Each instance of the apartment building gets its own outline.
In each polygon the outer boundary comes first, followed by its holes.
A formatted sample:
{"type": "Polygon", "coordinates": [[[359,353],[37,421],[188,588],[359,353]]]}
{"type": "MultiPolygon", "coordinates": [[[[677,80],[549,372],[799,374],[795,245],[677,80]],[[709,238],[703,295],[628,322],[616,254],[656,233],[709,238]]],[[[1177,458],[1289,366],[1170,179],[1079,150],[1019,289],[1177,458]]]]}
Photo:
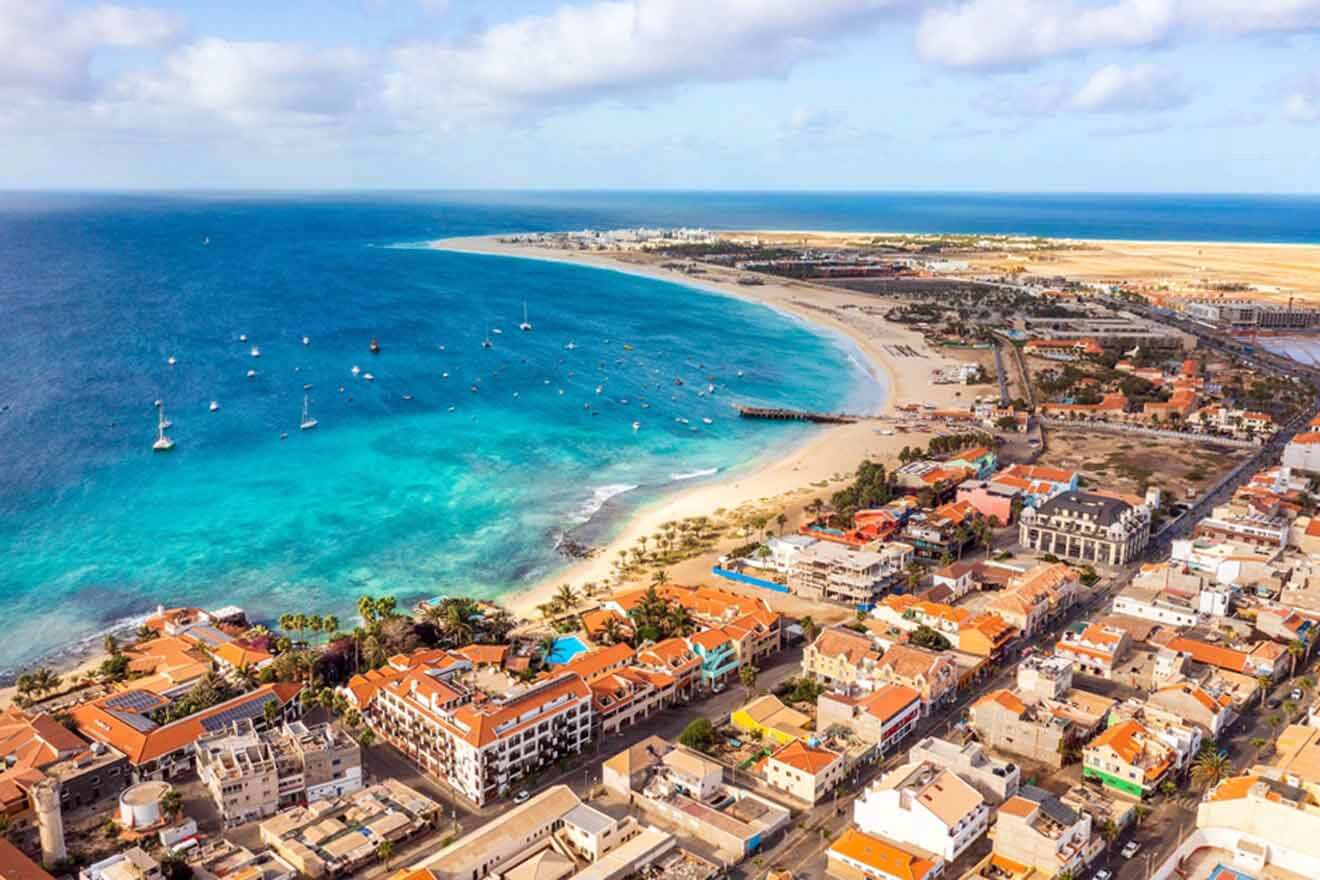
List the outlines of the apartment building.
{"type": "Polygon", "coordinates": [[[1191,600],[1178,595],[1138,586],[1134,584],[1121,591],[1113,600],[1112,610],[1116,613],[1177,627],[1193,627],[1203,618],[1191,600]]]}
{"type": "Polygon", "coordinates": [[[1313,876],[1320,859],[1320,803],[1313,793],[1253,772],[1224,780],[1208,793],[1197,808],[1196,829],[1217,834],[1222,839],[1232,839],[1244,860],[1255,876],[1266,876],[1266,865],[1277,866],[1300,876],[1313,876]]]}
{"type": "Polygon", "coordinates": [[[876,745],[878,753],[885,754],[894,748],[914,730],[922,715],[922,700],[919,692],[901,685],[882,685],[874,691],[857,698],[837,691],[820,695],[817,702],[817,728],[826,731],[832,724],[841,724],[849,728],[859,737],[876,745]]]}
{"type": "Polygon", "coordinates": [[[1138,720],[1124,720],[1108,728],[1090,742],[1083,750],[1083,777],[1100,781],[1107,788],[1138,798],[1144,797],[1151,793],[1175,766],[1174,749],[1138,720]]]}
{"type": "Polygon", "coordinates": [[[951,702],[956,696],[960,672],[958,664],[950,652],[939,652],[905,644],[895,644],[885,651],[875,666],[874,678],[879,682],[904,686],[916,691],[921,695],[923,712],[928,715],[933,708],[951,702]]]}
{"type": "Polygon", "coordinates": [[[701,658],[696,654],[682,637],[672,637],[640,649],[633,660],[633,665],[640,669],[672,676],[674,680],[675,700],[689,700],[696,694],[700,681],[701,658]]]}
{"type": "Polygon", "coordinates": [[[793,593],[812,599],[853,604],[871,604],[878,600],[891,586],[899,581],[913,557],[913,548],[908,544],[893,542],[883,545],[880,551],[855,550],[823,541],[803,549],[794,562],[788,576],[788,586],[793,593]]]}
{"type": "Polygon", "coordinates": [[[952,640],[956,639],[959,630],[973,614],[968,609],[923,599],[913,594],[893,594],[885,596],[871,611],[872,616],[900,630],[911,632],[924,625],[941,633],[952,640]]]}
{"type": "Polygon", "coordinates": [[[998,811],[993,852],[995,856],[1035,869],[1044,877],[1051,878],[1066,872],[1073,877],[1082,876],[1085,866],[1104,848],[1103,840],[1093,832],[1091,817],[1067,806],[1052,794],[1031,786],[1024,786],[1018,794],[1001,805],[998,811]]]}
{"type": "Polygon", "coordinates": [[[993,613],[1018,630],[1024,639],[1030,639],[1049,621],[1056,618],[1077,601],[1081,591],[1079,575],[1075,570],[1062,563],[1044,563],[1009,578],[1005,588],[985,605],[986,611],[993,613]]]}
{"type": "Polygon", "coordinates": [[[997,805],[1016,794],[1020,785],[1020,768],[1015,764],[997,759],[989,755],[981,744],[975,742],[955,743],[939,738],[928,736],[912,746],[909,751],[909,761],[915,763],[929,763],[946,768],[977,790],[988,804],[997,805]]]}
{"type": "Polygon", "coordinates": [[[274,815],[280,809],[291,804],[351,794],[364,785],[360,749],[355,739],[326,723],[310,728],[300,722],[293,722],[278,730],[258,731],[249,720],[236,722],[229,728],[201,738],[195,743],[197,771],[218,809],[226,828],[274,815]]]}
{"type": "MultiPolygon", "coordinates": [[[[1023,464],[1014,464],[988,478],[991,483],[1019,492],[1024,507],[1038,507],[1058,495],[1078,489],[1079,477],[1077,473],[1049,467],[1023,464]]],[[[1009,520],[1001,520],[1001,525],[1009,525],[1009,520]]]]}
{"type": "Polygon", "coordinates": [[[1055,646],[1056,655],[1071,660],[1077,672],[1112,680],[1115,666],[1123,661],[1131,650],[1131,638],[1126,630],[1116,627],[1093,623],[1081,629],[1066,631],[1055,646]]]}
{"type": "Polygon", "coordinates": [[[1186,680],[1155,688],[1147,698],[1147,703],[1165,710],[1200,728],[1208,739],[1216,740],[1228,730],[1238,717],[1231,697],[1227,692],[1212,693],[1200,684],[1186,680]]]}
{"type": "Polygon", "coordinates": [[[1017,691],[1004,689],[989,692],[973,703],[969,710],[971,724],[981,742],[998,752],[1017,755],[1057,768],[1062,767],[1067,753],[1087,741],[1104,723],[1116,701],[1076,689],[1070,689],[1056,698],[1033,696],[1017,691]]]}
{"type": "Polygon", "coordinates": [[[362,715],[376,733],[412,759],[425,772],[441,778],[478,806],[510,792],[520,779],[565,755],[578,754],[590,739],[593,726],[592,690],[576,672],[552,673],[531,686],[493,697],[477,692],[423,665],[378,688],[362,715]]]}
{"type": "Polygon", "coordinates": [[[1118,703],[1110,713],[1110,725],[1114,726],[1123,721],[1134,720],[1173,750],[1170,774],[1176,775],[1188,769],[1198,755],[1205,740],[1203,729],[1179,716],[1175,713],[1149,701],[1133,697],[1118,703]]]}
{"type": "Polygon", "coordinates": [[[854,802],[854,823],[865,833],[884,836],[890,840],[936,854],[952,863],[988,829],[991,811],[980,792],[948,769],[931,762],[912,762],[894,769],[872,784],[854,802]]]}
{"type": "Polygon", "coordinates": [[[1214,508],[1210,516],[1202,518],[1193,529],[1193,537],[1214,541],[1233,541],[1250,547],[1272,552],[1281,550],[1287,546],[1290,530],[1289,518],[1280,515],[1267,513],[1247,505],[1234,502],[1214,508]]]}
{"type": "Polygon", "coordinates": [[[945,862],[932,854],[917,852],[877,836],[850,828],[827,850],[827,873],[838,880],[935,880],[944,874],[945,862]]]}
{"type": "Polygon", "coordinates": [[[804,673],[823,683],[834,687],[870,690],[876,686],[877,666],[882,654],[870,637],[841,626],[834,626],[822,630],[814,641],[804,649],[802,664],[804,673]]]}
{"type": "Polygon", "coordinates": [[[843,780],[850,766],[844,754],[798,739],[781,747],[766,759],[763,770],[765,781],[770,785],[805,803],[813,804],[825,797],[843,780]]]}
{"type": "Polygon", "coordinates": [[[1150,539],[1151,509],[1144,504],[1133,504],[1115,497],[1079,491],[1069,491],[1054,497],[1038,507],[1024,509],[1020,518],[1019,541],[1024,547],[1074,562],[1100,565],[1121,566],[1136,558],[1150,539]]]}

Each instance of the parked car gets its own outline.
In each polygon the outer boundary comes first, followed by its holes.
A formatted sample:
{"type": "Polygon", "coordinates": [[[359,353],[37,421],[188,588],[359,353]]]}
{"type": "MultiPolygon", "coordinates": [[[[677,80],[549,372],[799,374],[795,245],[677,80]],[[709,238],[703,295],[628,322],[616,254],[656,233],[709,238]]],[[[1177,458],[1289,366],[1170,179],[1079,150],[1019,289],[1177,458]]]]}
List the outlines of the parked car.
{"type": "Polygon", "coordinates": [[[1112,880],[1113,874],[1109,869],[1103,868],[1093,874],[1093,880],[1112,880]]]}
{"type": "Polygon", "coordinates": [[[1130,859],[1136,855],[1141,850],[1142,846],[1138,841],[1131,840],[1121,849],[1121,855],[1126,859],[1130,859]]]}
{"type": "Polygon", "coordinates": [[[1281,701],[1276,698],[1269,698],[1266,704],[1268,708],[1273,709],[1278,709],[1281,705],[1281,701]]]}
{"type": "Polygon", "coordinates": [[[530,796],[530,792],[526,790],[521,790],[514,796],[513,801],[516,804],[521,804],[527,801],[530,796]]]}
{"type": "Polygon", "coordinates": [[[1293,701],[1298,701],[1302,700],[1304,695],[1301,688],[1294,688],[1290,693],[1289,698],[1293,701]]]}

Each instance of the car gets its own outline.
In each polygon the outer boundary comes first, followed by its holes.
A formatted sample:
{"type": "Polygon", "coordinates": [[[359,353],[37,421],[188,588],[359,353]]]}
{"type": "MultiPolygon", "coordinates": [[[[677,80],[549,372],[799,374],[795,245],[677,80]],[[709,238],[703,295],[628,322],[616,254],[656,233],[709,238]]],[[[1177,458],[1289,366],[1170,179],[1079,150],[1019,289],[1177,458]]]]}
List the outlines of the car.
{"type": "Polygon", "coordinates": [[[1268,708],[1273,709],[1278,709],[1281,705],[1281,701],[1276,698],[1270,698],[1266,704],[1268,708]]]}
{"type": "Polygon", "coordinates": [[[1303,691],[1299,688],[1294,688],[1290,693],[1290,699],[1294,701],[1299,701],[1304,697],[1303,691]]]}
{"type": "Polygon", "coordinates": [[[516,804],[521,804],[527,801],[530,797],[530,792],[526,790],[521,790],[514,796],[513,801],[516,804]]]}
{"type": "Polygon", "coordinates": [[[1112,880],[1113,874],[1109,869],[1102,868],[1094,873],[1093,880],[1112,880]]]}
{"type": "Polygon", "coordinates": [[[1141,850],[1142,846],[1139,842],[1132,840],[1127,843],[1121,850],[1121,855],[1126,859],[1130,859],[1136,855],[1141,850]]]}

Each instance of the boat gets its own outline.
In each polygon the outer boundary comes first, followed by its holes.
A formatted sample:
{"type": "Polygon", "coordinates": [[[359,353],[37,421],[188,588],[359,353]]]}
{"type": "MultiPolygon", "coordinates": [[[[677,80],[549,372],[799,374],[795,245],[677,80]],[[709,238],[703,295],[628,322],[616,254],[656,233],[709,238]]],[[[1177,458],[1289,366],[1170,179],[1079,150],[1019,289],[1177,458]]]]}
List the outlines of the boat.
{"type": "Polygon", "coordinates": [[[309,396],[305,394],[303,403],[302,416],[300,423],[300,430],[304,431],[316,428],[318,424],[317,420],[309,415],[309,396]]]}
{"type": "Polygon", "coordinates": [[[708,384],[707,389],[706,388],[707,393],[713,394],[715,390],[715,386],[712,384],[708,384]]]}
{"type": "Polygon", "coordinates": [[[565,349],[570,350],[574,350],[578,347],[576,343],[571,341],[565,345],[565,349]]]}
{"type": "Polygon", "coordinates": [[[245,343],[249,340],[247,334],[240,334],[239,341],[245,343]]]}
{"type": "Polygon", "coordinates": [[[634,431],[638,431],[642,424],[638,421],[632,421],[632,428],[634,431]]]}
{"type": "Polygon", "coordinates": [[[369,372],[366,372],[361,375],[363,379],[368,382],[374,381],[374,375],[369,372]]]}
{"type": "Polygon", "coordinates": [[[489,337],[488,337],[483,340],[482,345],[482,349],[489,349],[493,348],[493,344],[489,337]]]}
{"type": "Polygon", "coordinates": [[[402,398],[406,401],[410,401],[414,398],[413,397],[410,393],[405,393],[402,398]]]}
{"type": "Polygon", "coordinates": [[[520,331],[525,332],[529,332],[533,330],[533,325],[529,322],[528,317],[527,304],[525,299],[523,303],[524,309],[524,317],[519,326],[520,331]]]}
{"type": "Polygon", "coordinates": [[[644,409],[648,409],[650,408],[650,404],[645,402],[643,402],[640,406],[644,409]]]}
{"type": "Polygon", "coordinates": [[[445,379],[449,378],[449,373],[447,372],[443,372],[441,376],[441,377],[445,379]]]}
{"type": "Polygon", "coordinates": [[[261,355],[260,349],[257,345],[253,345],[250,350],[251,357],[255,358],[259,358],[261,355]]]}
{"type": "Polygon", "coordinates": [[[708,425],[709,425],[713,424],[713,420],[708,417],[703,417],[702,422],[708,425]]]}
{"type": "Polygon", "coordinates": [[[378,340],[374,337],[372,337],[369,344],[369,349],[371,353],[376,354],[380,354],[380,346],[378,340]]]}
{"type": "Polygon", "coordinates": [[[208,245],[210,244],[210,240],[209,236],[205,236],[204,239],[203,243],[204,245],[208,245]]]}
{"type": "Polygon", "coordinates": [[[163,403],[158,405],[158,436],[156,440],[153,444],[153,451],[160,452],[166,452],[171,451],[174,447],[174,441],[165,435],[165,431],[169,424],[165,416],[163,403]]]}
{"type": "Polygon", "coordinates": [[[515,400],[519,397],[519,392],[515,391],[514,391],[512,395],[515,400]]]}
{"type": "Polygon", "coordinates": [[[249,369],[246,374],[247,378],[251,379],[255,377],[257,373],[255,369],[249,369]]]}
{"type": "Polygon", "coordinates": [[[177,362],[175,356],[172,355],[167,358],[167,364],[170,366],[174,366],[177,362]]]}
{"type": "Polygon", "coordinates": [[[448,407],[448,412],[453,412],[457,409],[452,405],[448,407]]]}
{"type": "Polygon", "coordinates": [[[686,383],[679,377],[674,378],[674,385],[678,386],[682,386],[686,383]]]}
{"type": "Polygon", "coordinates": [[[354,365],[351,369],[351,374],[355,376],[359,375],[361,371],[359,365],[354,365]]]}
{"type": "Polygon", "coordinates": [[[676,417],[675,422],[682,424],[689,424],[689,420],[683,417],[676,417]]]}
{"type": "Polygon", "coordinates": [[[598,396],[599,395],[603,393],[603,386],[601,385],[597,385],[599,386],[596,386],[595,392],[598,396]]]}
{"type": "Polygon", "coordinates": [[[631,351],[633,350],[633,346],[629,343],[625,343],[622,348],[626,351],[631,351]]]}
{"type": "Polygon", "coordinates": [[[209,406],[209,412],[215,412],[219,410],[219,406],[218,401],[212,400],[209,406]]]}
{"type": "Polygon", "coordinates": [[[304,335],[302,338],[302,344],[306,346],[310,345],[310,341],[309,337],[304,335]]]}
{"type": "Polygon", "coordinates": [[[496,335],[502,335],[502,329],[498,328],[492,328],[492,333],[496,335]]]}

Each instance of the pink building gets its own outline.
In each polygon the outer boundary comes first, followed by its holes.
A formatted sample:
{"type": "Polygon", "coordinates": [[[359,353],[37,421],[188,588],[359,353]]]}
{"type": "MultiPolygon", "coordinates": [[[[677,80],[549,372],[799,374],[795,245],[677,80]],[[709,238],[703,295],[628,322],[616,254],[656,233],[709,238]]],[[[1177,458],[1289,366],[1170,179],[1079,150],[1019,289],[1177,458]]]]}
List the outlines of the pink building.
{"type": "Polygon", "coordinates": [[[1001,527],[1009,525],[1012,520],[1013,500],[1020,494],[1018,490],[998,483],[981,480],[966,480],[958,485],[956,498],[957,502],[966,502],[976,509],[979,514],[988,520],[993,516],[1001,527]]]}

